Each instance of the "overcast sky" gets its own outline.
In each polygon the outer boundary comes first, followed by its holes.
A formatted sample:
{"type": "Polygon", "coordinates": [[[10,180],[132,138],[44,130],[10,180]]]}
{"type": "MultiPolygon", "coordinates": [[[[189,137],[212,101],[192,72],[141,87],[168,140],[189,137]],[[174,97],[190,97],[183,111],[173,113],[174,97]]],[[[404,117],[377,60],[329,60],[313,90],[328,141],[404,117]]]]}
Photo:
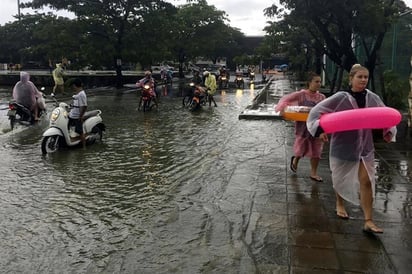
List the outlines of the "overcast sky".
{"type": "MultiPolygon", "coordinates": [[[[208,0],[208,5],[213,5],[218,9],[226,12],[230,21],[229,24],[233,27],[239,28],[245,35],[263,35],[264,33],[262,30],[266,25],[267,18],[263,15],[263,10],[274,3],[278,3],[278,0],[208,0]]],[[[1,0],[0,15],[0,25],[4,25],[7,22],[16,20],[13,16],[18,14],[17,4],[18,0],[1,0]]],[[[167,0],[175,5],[184,4],[186,0],[167,0]]],[[[412,0],[403,0],[410,7],[412,7],[412,0]]],[[[30,10],[24,9],[23,8],[22,13],[31,13],[30,10]]],[[[20,2],[24,2],[27,0],[20,0],[20,2]]]]}

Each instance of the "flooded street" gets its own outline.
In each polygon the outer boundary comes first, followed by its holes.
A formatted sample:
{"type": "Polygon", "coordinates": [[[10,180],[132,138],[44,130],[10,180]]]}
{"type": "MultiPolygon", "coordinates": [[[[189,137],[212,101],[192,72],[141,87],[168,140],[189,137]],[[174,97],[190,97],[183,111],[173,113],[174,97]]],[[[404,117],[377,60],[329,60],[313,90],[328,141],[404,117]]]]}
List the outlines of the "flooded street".
{"type": "MultiPolygon", "coordinates": [[[[0,242],[0,273],[242,273],[409,273],[412,253],[412,195],[411,178],[412,148],[405,139],[395,144],[376,143],[377,190],[374,207],[374,218],[386,231],[378,237],[368,237],[362,234],[363,215],[358,206],[346,205],[351,220],[341,220],[335,216],[335,197],[330,176],[327,145],[320,162],[319,173],[325,180],[321,184],[309,180],[309,159],[303,159],[296,174],[289,170],[294,134],[294,124],[277,119],[267,120],[239,120],[239,114],[252,102],[262,85],[252,89],[220,91],[215,97],[218,107],[204,107],[201,112],[192,113],[182,107],[182,96],[161,97],[160,109],[145,113],[137,110],[138,98],[135,91],[117,92],[111,89],[87,90],[89,110],[100,108],[106,128],[102,142],[83,149],[69,149],[45,156],[41,154],[42,133],[49,127],[47,119],[32,127],[19,127],[11,132],[7,115],[8,89],[0,89],[0,242]]],[[[48,102],[48,115],[54,104],[48,102]]]]}
{"type": "MultiPolygon", "coordinates": [[[[119,94],[109,91],[88,95],[89,110],[96,108],[102,109],[103,121],[107,128],[103,138],[103,143],[90,146],[85,149],[72,149],[45,156],[40,155],[41,133],[48,127],[48,120],[29,128],[19,128],[10,133],[5,110],[1,111],[1,146],[0,171],[2,175],[0,188],[1,236],[0,264],[2,271],[29,273],[34,270],[38,273],[109,273],[124,272],[156,273],[179,272],[196,273],[208,268],[218,270],[238,269],[239,250],[232,238],[234,231],[242,228],[232,226],[230,207],[223,198],[228,178],[233,175],[235,167],[249,161],[248,150],[260,149],[255,146],[262,134],[273,139],[273,121],[244,121],[238,119],[238,115],[255,96],[254,90],[233,90],[216,96],[217,108],[204,107],[203,112],[191,113],[182,108],[181,98],[162,98],[159,111],[144,113],[137,110],[137,97],[135,92],[119,94]]],[[[48,103],[48,114],[54,106],[48,103]]]]}

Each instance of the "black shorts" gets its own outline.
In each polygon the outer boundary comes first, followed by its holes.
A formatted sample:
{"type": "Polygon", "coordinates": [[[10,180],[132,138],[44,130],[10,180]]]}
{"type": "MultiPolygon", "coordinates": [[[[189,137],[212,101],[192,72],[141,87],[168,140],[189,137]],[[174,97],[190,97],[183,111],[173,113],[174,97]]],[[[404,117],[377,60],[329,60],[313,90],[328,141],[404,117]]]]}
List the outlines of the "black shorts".
{"type": "Polygon", "coordinates": [[[83,124],[81,120],[79,119],[77,119],[69,118],[69,127],[74,126],[75,128],[75,132],[79,134],[82,134],[83,132],[83,124]]]}

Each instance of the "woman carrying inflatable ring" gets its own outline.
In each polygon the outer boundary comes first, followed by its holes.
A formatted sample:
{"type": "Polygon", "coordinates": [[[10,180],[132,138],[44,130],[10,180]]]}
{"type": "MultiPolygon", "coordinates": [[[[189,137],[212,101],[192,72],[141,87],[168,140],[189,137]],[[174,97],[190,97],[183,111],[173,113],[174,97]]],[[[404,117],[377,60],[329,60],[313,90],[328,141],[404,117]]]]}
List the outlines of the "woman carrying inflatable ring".
{"type": "MultiPolygon", "coordinates": [[[[379,228],[373,221],[373,200],[375,188],[374,147],[372,129],[368,128],[362,128],[353,130],[332,132],[330,140],[330,153],[329,157],[333,186],[336,193],[336,213],[339,218],[350,219],[344,205],[344,200],[348,201],[356,205],[360,205],[363,211],[364,217],[363,231],[370,233],[383,233],[383,229],[379,228]]],[[[345,91],[340,91],[313,107],[308,115],[307,125],[309,132],[314,136],[324,136],[326,139],[326,134],[322,128],[320,122],[322,114],[354,109],[374,107],[386,107],[379,96],[366,88],[368,83],[369,75],[368,69],[356,63],[349,73],[349,79],[350,89],[345,91]]],[[[395,141],[396,133],[396,126],[383,129],[383,137],[386,142],[395,141]]],[[[336,126],[339,127],[339,121],[336,121],[336,126]]]]}
{"type": "MultiPolygon", "coordinates": [[[[311,167],[310,176],[311,180],[318,182],[322,182],[324,180],[317,174],[317,170],[323,146],[323,140],[311,136],[307,129],[306,121],[295,119],[295,139],[293,147],[294,154],[291,158],[290,163],[290,168],[293,172],[297,171],[298,164],[301,158],[306,157],[310,158],[310,163],[311,167]]],[[[280,111],[285,118],[285,110],[290,106],[297,106],[301,108],[305,107],[309,109],[321,101],[325,99],[325,95],[324,95],[318,91],[321,85],[321,77],[315,73],[309,71],[307,82],[307,89],[303,89],[286,95],[281,98],[275,107],[275,111],[280,111]]]]}

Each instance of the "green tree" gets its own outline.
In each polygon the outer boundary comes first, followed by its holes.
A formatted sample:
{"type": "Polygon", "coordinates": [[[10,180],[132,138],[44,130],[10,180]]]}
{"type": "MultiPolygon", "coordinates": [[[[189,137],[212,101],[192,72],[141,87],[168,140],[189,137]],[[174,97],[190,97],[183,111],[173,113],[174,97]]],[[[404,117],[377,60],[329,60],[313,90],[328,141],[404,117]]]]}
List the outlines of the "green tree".
{"type": "MultiPolygon", "coordinates": [[[[310,37],[310,43],[305,40],[305,46],[312,46],[315,53],[319,55],[326,54],[340,69],[342,67],[341,76],[344,70],[349,71],[353,64],[358,63],[363,63],[371,71],[371,82],[374,87],[373,77],[378,56],[385,34],[393,19],[400,10],[405,9],[405,5],[402,1],[394,0],[376,0],[354,1],[326,0],[315,0],[311,1],[299,0],[281,0],[284,9],[280,9],[275,4],[265,10],[266,15],[271,17],[280,16],[284,22],[282,32],[286,34],[286,30],[289,29],[289,33],[293,31],[302,30],[310,37]],[[358,50],[362,52],[363,61],[358,51],[358,50]]],[[[297,44],[300,36],[289,36],[285,35],[285,40],[297,44]]],[[[337,85],[340,86],[340,79],[337,85]]]]}
{"type": "Polygon", "coordinates": [[[40,14],[26,15],[21,16],[21,20],[6,24],[5,26],[0,28],[0,37],[2,37],[0,44],[0,59],[7,62],[20,63],[24,65],[27,61],[32,60],[40,61],[43,65],[47,65],[49,59],[58,62],[65,56],[67,52],[73,52],[76,46],[76,42],[73,38],[79,30],[74,22],[66,18],[58,18],[54,15],[40,14]]]}
{"type": "Polygon", "coordinates": [[[213,6],[208,5],[206,0],[200,0],[198,1],[188,1],[188,3],[179,7],[178,11],[175,17],[176,24],[174,28],[171,32],[176,42],[173,48],[178,58],[180,74],[182,75],[182,69],[183,63],[189,60],[193,60],[200,56],[211,60],[215,63],[219,58],[231,55],[239,49],[239,40],[243,35],[237,30],[226,25],[227,20],[226,13],[218,10],[213,6]]]}
{"type": "MultiPolygon", "coordinates": [[[[63,1],[55,0],[33,0],[25,4],[25,6],[37,9],[47,6],[59,10],[67,10],[75,14],[79,22],[83,23],[84,32],[78,35],[84,38],[90,38],[89,43],[82,49],[89,51],[94,50],[96,56],[98,54],[100,60],[103,59],[110,60],[117,72],[117,86],[121,88],[122,84],[121,62],[123,54],[131,55],[131,52],[125,53],[126,49],[125,46],[128,33],[137,33],[133,29],[139,28],[149,16],[158,11],[165,10],[173,10],[173,5],[163,1],[140,0],[128,1],[119,0],[107,1],[79,0],[67,0],[63,1]]],[[[144,40],[138,39],[134,43],[144,40]]]]}

